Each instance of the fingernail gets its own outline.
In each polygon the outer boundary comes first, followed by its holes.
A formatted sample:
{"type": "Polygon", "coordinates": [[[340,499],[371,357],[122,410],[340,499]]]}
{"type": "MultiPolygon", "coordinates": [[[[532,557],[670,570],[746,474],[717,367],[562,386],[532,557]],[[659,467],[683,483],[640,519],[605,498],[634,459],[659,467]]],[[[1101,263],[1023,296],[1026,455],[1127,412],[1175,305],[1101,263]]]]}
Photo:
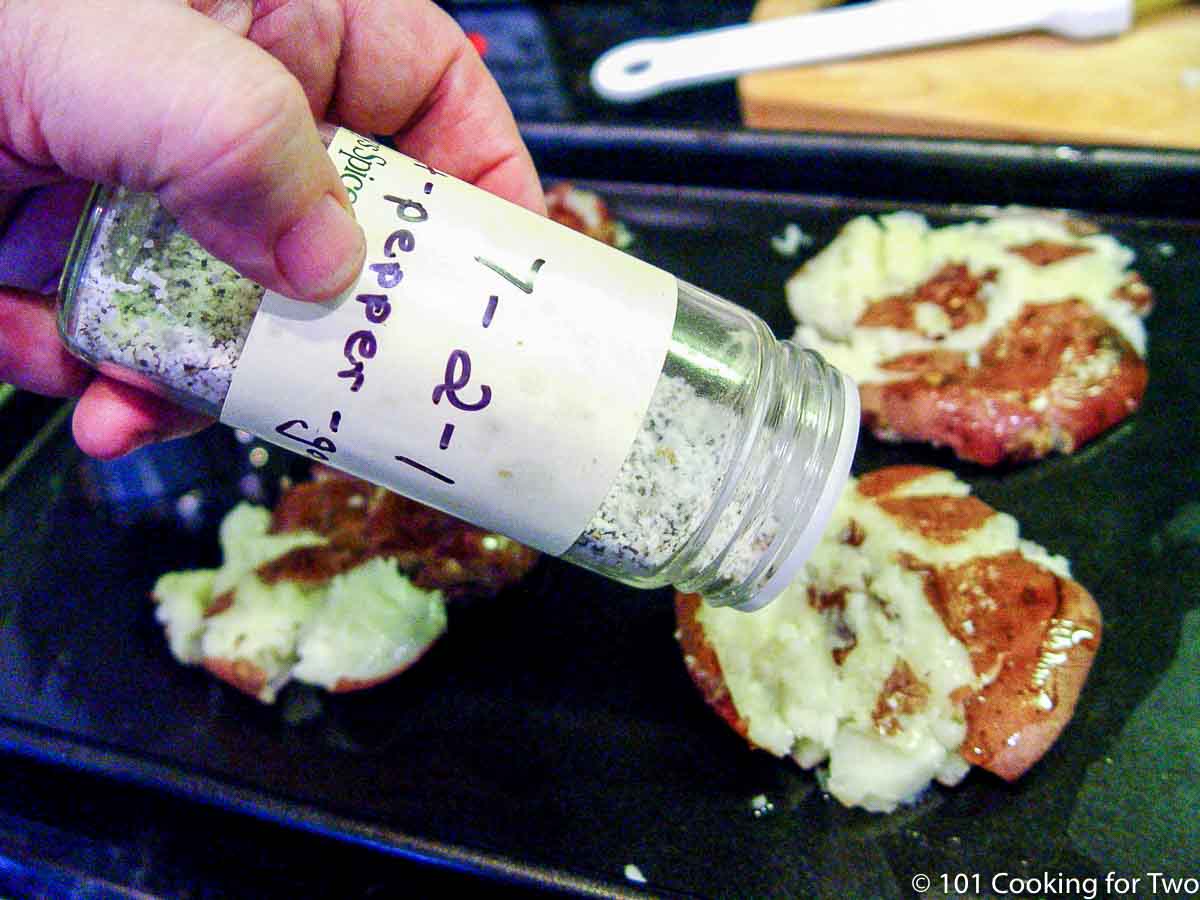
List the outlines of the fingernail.
{"type": "Polygon", "coordinates": [[[361,269],[365,254],[365,240],[360,226],[332,195],[325,194],[303,218],[280,238],[275,247],[276,263],[293,290],[293,296],[304,299],[325,299],[338,295],[350,285],[361,269]]]}

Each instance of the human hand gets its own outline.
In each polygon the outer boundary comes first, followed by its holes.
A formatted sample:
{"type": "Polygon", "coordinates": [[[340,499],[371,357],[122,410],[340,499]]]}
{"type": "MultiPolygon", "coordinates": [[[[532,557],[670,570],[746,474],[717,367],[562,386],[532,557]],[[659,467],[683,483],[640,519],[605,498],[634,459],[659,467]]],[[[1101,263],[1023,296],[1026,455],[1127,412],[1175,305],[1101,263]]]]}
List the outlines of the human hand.
{"type": "Polygon", "coordinates": [[[189,433],[209,422],[150,394],[93,372],[68,354],[57,337],[52,294],[90,182],[118,183],[154,194],[200,244],[267,288],[301,299],[327,299],[351,285],[363,263],[364,242],[335,169],[324,150],[314,120],[333,121],[363,133],[390,135],[399,150],[536,211],[545,209],[536,173],[497,85],[455,22],[429,0],[184,0],[0,0],[0,255],[0,380],[53,396],[80,396],[73,422],[76,441],[87,454],[110,459],[153,441],[189,433]]]}

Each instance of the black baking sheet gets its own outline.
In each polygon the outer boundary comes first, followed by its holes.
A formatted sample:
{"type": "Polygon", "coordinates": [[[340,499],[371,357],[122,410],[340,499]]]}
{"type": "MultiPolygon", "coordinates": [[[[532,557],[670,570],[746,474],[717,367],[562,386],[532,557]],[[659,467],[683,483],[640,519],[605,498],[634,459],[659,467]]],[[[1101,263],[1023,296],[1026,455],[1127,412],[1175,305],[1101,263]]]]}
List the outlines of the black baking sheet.
{"type": "MultiPolygon", "coordinates": [[[[520,589],[453,613],[448,636],[403,678],[360,695],[330,697],[296,686],[267,708],[170,659],[146,593],[163,570],[214,563],[216,519],[238,496],[265,489],[294,462],[278,453],[256,470],[245,446],[221,429],[111,465],[84,462],[63,428],[53,429],[0,488],[0,747],[135,781],[380,849],[532,883],[595,894],[676,893],[720,897],[906,897],[919,874],[931,877],[931,895],[1003,895],[1030,878],[1138,877],[1142,895],[1151,896],[1150,872],[1196,876],[1200,798],[1200,501],[1198,456],[1200,232],[1191,224],[1158,218],[1104,218],[1101,223],[1138,252],[1137,266],[1159,297],[1149,322],[1151,385],[1138,415],[1074,456],[994,472],[958,463],[942,451],[862,441],[856,471],[904,460],[950,466],[973,484],[981,498],[1021,519],[1024,535],[1071,559],[1076,577],[1095,594],[1106,619],[1104,643],[1072,725],[1046,758],[1016,786],[976,771],[957,790],[934,788],[916,805],[885,817],[844,809],[821,793],[812,775],[750,749],[707,710],[689,680],[673,638],[670,593],[627,590],[554,560],[545,560],[520,589]],[[756,814],[757,796],[772,807],[756,814]]],[[[699,189],[615,181],[596,184],[635,238],[631,251],[760,312],[781,335],[791,332],[781,285],[806,254],[826,243],[850,216],[888,204],[731,189],[699,189]],[[792,222],[814,242],[795,257],[780,256],[769,243],[792,222]]],[[[926,209],[935,221],[955,221],[977,211],[943,206],[926,209]]]]}

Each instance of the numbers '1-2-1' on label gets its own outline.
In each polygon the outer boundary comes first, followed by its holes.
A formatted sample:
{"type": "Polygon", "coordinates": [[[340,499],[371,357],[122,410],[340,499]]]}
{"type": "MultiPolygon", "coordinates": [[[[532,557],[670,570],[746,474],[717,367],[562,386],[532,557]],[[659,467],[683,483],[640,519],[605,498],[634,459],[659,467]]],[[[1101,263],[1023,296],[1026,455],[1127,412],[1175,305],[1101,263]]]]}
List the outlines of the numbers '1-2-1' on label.
{"type": "Polygon", "coordinates": [[[674,320],[678,286],[672,275],[348,131],[340,130],[329,148],[367,236],[367,261],[356,287],[329,304],[302,303],[268,292],[252,326],[221,415],[223,421],[555,555],[568,550],[597,509],[633,443],[664,361],[674,320]]]}

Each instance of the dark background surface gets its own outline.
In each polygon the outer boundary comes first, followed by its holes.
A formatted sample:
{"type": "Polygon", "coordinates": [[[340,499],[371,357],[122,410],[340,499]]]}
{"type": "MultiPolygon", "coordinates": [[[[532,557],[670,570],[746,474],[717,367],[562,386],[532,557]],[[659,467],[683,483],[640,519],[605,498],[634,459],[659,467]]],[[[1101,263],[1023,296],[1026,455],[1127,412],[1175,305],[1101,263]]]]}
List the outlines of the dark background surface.
{"type": "MultiPolygon", "coordinates": [[[[0,629],[46,642],[21,648],[36,671],[23,670],[8,644],[0,767],[0,897],[379,897],[448,891],[497,897],[633,891],[621,868],[632,861],[659,885],[712,895],[764,895],[735,885],[775,884],[781,895],[909,896],[902,877],[927,865],[960,872],[992,862],[1029,875],[1043,865],[1071,874],[1132,867],[1198,856],[1194,826],[1194,703],[1161,690],[1195,683],[1184,616],[1200,593],[1194,521],[1165,515],[1197,492],[1194,365],[1197,232],[1127,223],[1147,275],[1172,285],[1150,324],[1152,353],[1162,360],[1141,417],[1079,456],[996,477],[967,470],[982,497],[1020,515],[1029,536],[1073,557],[1080,578],[1097,592],[1119,652],[1102,656],[1080,715],[1052,761],[1014,789],[983,777],[887,820],[852,815],[819,798],[810,777],[744,752],[695,700],[671,646],[664,598],[620,592],[550,563],[527,592],[456,624],[454,647],[391,687],[328,709],[305,693],[269,712],[171,663],[138,593],[162,568],[210,561],[212,518],[238,494],[245,453],[224,431],[111,468],[83,465],[60,432],[51,430],[37,463],[1,495],[7,546],[25,542],[33,555],[5,560],[0,629]],[[423,688],[446,681],[458,704],[438,710],[450,736],[458,723],[490,722],[492,730],[471,753],[456,744],[452,765],[430,750],[422,774],[400,769],[388,751],[410,727],[379,723],[379,707],[420,703],[423,688]],[[348,752],[380,780],[300,764],[348,752]],[[760,791],[771,796],[782,814],[752,822],[744,802],[760,791]],[[408,797],[385,833],[373,831],[390,789],[408,797]],[[1071,837],[1071,808],[1092,812],[1104,829],[1071,837]],[[974,835],[970,822],[1003,814],[1022,827],[974,835]],[[198,508],[180,520],[176,500],[199,483],[207,487],[198,508]],[[486,669],[499,635],[521,667],[486,669]],[[555,650],[517,625],[564,629],[555,650]],[[647,842],[614,857],[614,831],[647,842]],[[583,652],[575,635],[614,650],[611,655],[583,652]],[[432,836],[432,844],[396,842],[395,833],[432,836]],[[483,849],[455,857],[451,837],[483,849]],[[62,741],[62,734],[102,734],[106,741],[62,741]],[[104,594],[122,584],[124,600],[105,608],[104,594]],[[507,692],[519,705],[494,710],[495,695],[507,692]],[[1150,723],[1135,710],[1143,701],[1158,705],[1150,723]],[[717,755],[699,763],[687,753],[714,746],[717,755]],[[483,810],[474,827],[463,826],[471,803],[483,810]],[[1171,258],[1157,249],[1169,237],[1181,253],[1171,258]],[[58,499],[39,508],[27,501],[40,493],[58,499]],[[774,851],[752,871],[761,843],[774,851]],[[301,736],[290,759],[283,735],[301,736]],[[545,596],[573,611],[559,618],[545,596]],[[265,802],[261,786],[287,802],[265,802]]],[[[925,181],[870,179],[872,156],[853,146],[793,146],[770,155],[826,165],[794,183],[806,191],[831,183],[843,199],[825,203],[739,193],[723,221],[714,196],[603,184],[642,242],[637,249],[678,274],[764,312],[781,333],[788,327],[778,290],[789,263],[770,256],[761,241],[776,225],[804,214],[805,230],[823,239],[846,217],[856,192],[909,204],[939,185],[977,202],[1045,202],[1046,190],[1160,217],[1179,197],[1167,184],[1101,156],[1085,180],[1046,157],[916,149],[908,163],[925,181]],[[867,181],[836,183],[858,165],[867,181]],[[1014,183],[990,176],[1024,171],[1014,183]],[[1096,173],[1112,182],[1095,191],[1096,173]]],[[[636,174],[611,159],[620,140],[661,168],[675,145],[691,179],[784,190],[788,178],[747,147],[695,152],[736,121],[736,96],[728,84],[621,109],[601,106],[584,92],[587,64],[604,48],[623,39],[745,19],[744,4],[455,4],[466,25],[483,33],[498,14],[506,30],[489,34],[489,51],[499,55],[511,34],[549,50],[532,78],[496,70],[524,118],[683,129],[646,143],[638,134],[526,128],[547,174],[628,179],[636,174]]],[[[57,405],[19,395],[5,404],[1,467],[19,454],[57,405]]],[[[875,447],[858,465],[890,461],[894,449],[875,447]]]]}

